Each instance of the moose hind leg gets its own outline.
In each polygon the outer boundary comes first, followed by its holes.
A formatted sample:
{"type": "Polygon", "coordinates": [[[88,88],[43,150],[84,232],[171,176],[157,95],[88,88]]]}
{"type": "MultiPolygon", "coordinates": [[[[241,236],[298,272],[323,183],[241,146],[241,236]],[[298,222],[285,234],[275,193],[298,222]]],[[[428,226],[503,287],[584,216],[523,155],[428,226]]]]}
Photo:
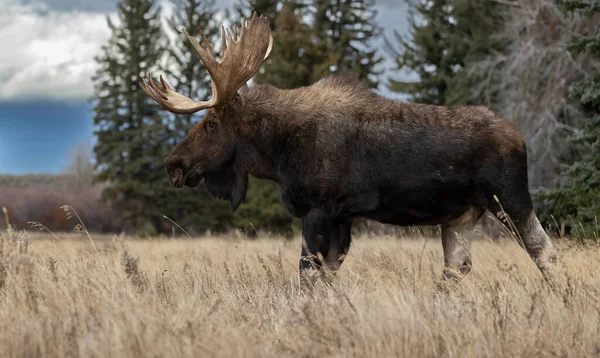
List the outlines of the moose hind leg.
{"type": "Polygon", "coordinates": [[[543,275],[546,280],[551,281],[557,261],[557,251],[551,240],[542,227],[535,213],[531,196],[528,187],[526,157],[524,153],[514,153],[503,165],[504,169],[500,172],[496,172],[493,176],[495,180],[491,179],[492,175],[488,173],[486,184],[487,190],[485,194],[489,201],[488,208],[494,214],[512,231],[516,228],[519,242],[524,247],[543,275]]]}
{"type": "Polygon", "coordinates": [[[472,267],[471,252],[471,244],[473,233],[473,228],[482,215],[484,210],[479,208],[471,207],[459,217],[442,225],[442,243],[444,255],[444,268],[443,279],[446,280],[450,279],[459,280],[470,272],[472,267]]]}
{"type": "Polygon", "coordinates": [[[544,230],[536,215],[533,210],[531,210],[528,217],[519,229],[527,251],[532,258],[543,275],[547,279],[552,278],[557,262],[557,252],[556,248],[551,240],[544,230]]]}
{"type": "Polygon", "coordinates": [[[499,215],[504,223],[511,229],[511,221],[516,228],[519,242],[526,250],[546,280],[550,281],[554,279],[557,260],[557,251],[552,241],[546,233],[532,208],[524,212],[512,210],[509,208],[505,208],[508,217],[506,217],[503,211],[499,210],[499,215]]]}

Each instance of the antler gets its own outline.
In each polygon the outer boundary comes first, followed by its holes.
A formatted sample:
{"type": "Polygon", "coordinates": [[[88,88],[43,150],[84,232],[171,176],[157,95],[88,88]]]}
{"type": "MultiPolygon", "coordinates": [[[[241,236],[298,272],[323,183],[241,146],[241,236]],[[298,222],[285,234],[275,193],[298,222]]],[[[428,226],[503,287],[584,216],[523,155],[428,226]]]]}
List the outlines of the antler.
{"type": "Polygon", "coordinates": [[[267,59],[271,52],[273,44],[273,38],[269,26],[268,20],[263,16],[258,17],[255,11],[251,19],[243,18],[241,32],[238,39],[237,25],[233,34],[222,26],[222,58],[220,63],[215,59],[210,44],[203,32],[199,31],[206,48],[201,47],[198,41],[184,30],[183,31],[204,64],[212,79],[212,95],[209,101],[196,101],[174,91],[161,76],[159,83],[153,79],[151,74],[148,74],[148,83],[145,79],[140,85],[144,92],[164,108],[174,113],[185,114],[193,113],[203,109],[224,105],[229,102],[235,94],[259,69],[263,62],[267,59]]]}

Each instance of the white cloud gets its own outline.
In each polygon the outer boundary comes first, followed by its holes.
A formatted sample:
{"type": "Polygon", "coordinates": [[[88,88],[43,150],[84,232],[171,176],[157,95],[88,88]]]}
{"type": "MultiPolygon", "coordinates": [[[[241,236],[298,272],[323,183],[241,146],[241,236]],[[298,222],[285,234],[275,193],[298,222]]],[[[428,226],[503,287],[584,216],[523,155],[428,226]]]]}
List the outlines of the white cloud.
{"type": "MultiPolygon", "coordinates": [[[[114,0],[102,0],[92,11],[84,6],[73,6],[84,2],[72,0],[0,0],[0,84],[0,100],[29,100],[42,99],[81,100],[89,97],[93,89],[91,78],[96,68],[94,57],[100,53],[101,47],[109,39],[110,31],[106,23],[107,13],[103,13],[114,0]]],[[[389,36],[394,28],[403,33],[407,28],[406,7],[403,1],[386,0],[379,4],[377,20],[389,36]]],[[[398,77],[406,76],[394,70],[392,60],[383,53],[385,60],[383,67],[385,71],[384,78],[389,76],[398,77]]],[[[162,5],[164,17],[171,13],[172,7],[169,2],[163,1],[162,5]]],[[[382,83],[380,90],[385,95],[392,96],[382,83]]],[[[224,0],[217,2],[221,8],[233,0],[224,0]]],[[[167,31],[169,37],[174,38],[175,34],[167,31]]],[[[114,12],[110,17],[116,19],[114,12]]],[[[214,19],[219,22],[225,19],[214,19]]]]}
{"type": "MultiPolygon", "coordinates": [[[[77,6],[69,7],[72,0],[57,1],[51,0],[0,0],[0,50],[0,90],[0,101],[49,99],[56,100],[83,100],[89,98],[93,90],[92,78],[97,67],[94,57],[100,53],[102,45],[106,43],[110,36],[110,31],[106,22],[107,14],[118,24],[116,13],[104,13],[77,6]]],[[[161,1],[164,28],[168,28],[166,20],[172,13],[172,5],[167,1],[161,1]]],[[[166,31],[172,41],[176,35],[173,31],[166,31]]]]}
{"type": "Polygon", "coordinates": [[[11,0],[0,0],[0,7],[4,9],[0,17],[0,55],[0,100],[61,99],[85,99],[91,94],[92,88],[91,78],[96,67],[93,57],[99,53],[102,45],[108,39],[110,32],[106,23],[106,14],[75,11],[65,12],[50,11],[45,5],[38,3],[23,5],[11,0]]]}

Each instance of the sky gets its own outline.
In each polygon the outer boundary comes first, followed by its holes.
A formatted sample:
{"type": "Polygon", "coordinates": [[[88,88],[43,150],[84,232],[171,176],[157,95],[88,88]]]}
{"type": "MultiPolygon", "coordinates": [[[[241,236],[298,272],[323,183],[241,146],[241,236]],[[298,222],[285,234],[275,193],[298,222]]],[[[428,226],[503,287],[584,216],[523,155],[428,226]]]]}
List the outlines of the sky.
{"type": "MultiPolygon", "coordinates": [[[[0,94],[0,174],[55,173],[63,171],[68,164],[68,149],[80,143],[93,141],[92,109],[89,100],[93,88],[91,78],[97,68],[94,59],[111,34],[105,21],[107,16],[116,17],[115,8],[116,0],[0,0],[0,94]]],[[[391,35],[394,29],[404,33],[407,29],[406,6],[402,0],[377,0],[378,19],[386,34],[391,35]]],[[[387,56],[384,66],[386,76],[400,77],[393,70],[393,64],[387,56]]],[[[217,6],[223,9],[230,6],[234,0],[217,0],[217,6]]],[[[380,88],[382,95],[394,96],[384,88],[380,88]]],[[[167,0],[163,0],[163,7],[169,7],[167,0]]]]}

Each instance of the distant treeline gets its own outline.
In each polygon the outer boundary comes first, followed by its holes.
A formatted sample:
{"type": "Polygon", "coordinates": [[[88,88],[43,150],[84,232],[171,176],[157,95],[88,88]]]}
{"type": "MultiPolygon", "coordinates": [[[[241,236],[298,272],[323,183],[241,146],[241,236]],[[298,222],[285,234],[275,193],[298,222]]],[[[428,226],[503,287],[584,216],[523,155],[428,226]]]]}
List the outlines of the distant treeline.
{"type": "MultiPolygon", "coordinates": [[[[25,175],[0,175],[0,189],[28,189],[35,188],[55,190],[65,191],[70,190],[79,186],[79,180],[74,174],[58,174],[54,175],[50,174],[27,174],[25,175]]],[[[0,198],[0,199],[4,200],[6,199],[0,198]]]]}

